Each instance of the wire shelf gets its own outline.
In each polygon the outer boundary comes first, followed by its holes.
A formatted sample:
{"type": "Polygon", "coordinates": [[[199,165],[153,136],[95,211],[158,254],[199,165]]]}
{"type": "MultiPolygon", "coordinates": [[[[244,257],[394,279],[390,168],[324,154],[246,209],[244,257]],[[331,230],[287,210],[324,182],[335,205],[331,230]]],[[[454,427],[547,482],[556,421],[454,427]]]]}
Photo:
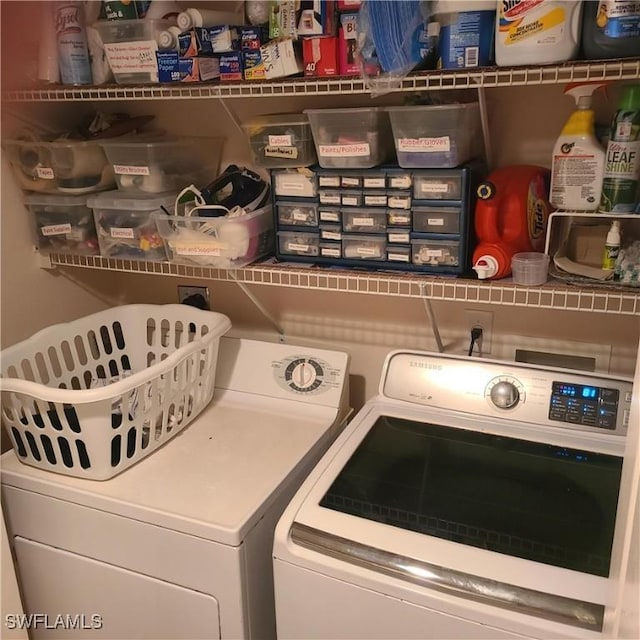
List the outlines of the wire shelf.
{"type": "Polygon", "coordinates": [[[410,273],[368,272],[349,269],[292,266],[288,264],[258,264],[232,271],[162,262],[149,262],[123,259],[53,253],[49,255],[49,266],[75,267],[131,273],[159,275],[203,280],[226,281],[321,291],[451,301],[555,310],[578,311],[625,315],[640,315],[640,293],[583,287],[578,288],[561,282],[551,281],[541,287],[527,287],[507,281],[478,281],[410,273]]]}
{"type": "MultiPolygon", "coordinates": [[[[360,77],[341,77],[337,78],[297,78],[278,81],[262,81],[212,84],[206,83],[128,86],[124,85],[114,85],[79,87],[39,87],[4,91],[1,98],[6,102],[98,101],[189,99],[300,96],[368,94],[371,90],[360,77]]],[[[430,71],[412,74],[395,83],[380,81],[376,88],[384,92],[413,92],[425,90],[489,87],[508,87],[529,85],[554,84],[581,81],[601,81],[632,80],[640,78],[640,59],[633,58],[624,60],[588,61],[578,61],[555,65],[507,67],[486,67],[474,69],[430,71]]]]}

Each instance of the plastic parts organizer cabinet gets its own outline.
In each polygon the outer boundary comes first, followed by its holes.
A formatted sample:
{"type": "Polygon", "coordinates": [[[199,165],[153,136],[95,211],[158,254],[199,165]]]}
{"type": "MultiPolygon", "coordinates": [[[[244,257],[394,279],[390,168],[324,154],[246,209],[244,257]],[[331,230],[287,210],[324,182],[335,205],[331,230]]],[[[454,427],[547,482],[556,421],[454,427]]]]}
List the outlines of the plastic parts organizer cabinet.
{"type": "Polygon", "coordinates": [[[114,476],[150,454],[186,427],[210,402],[214,389],[219,339],[231,326],[230,320],[220,313],[203,311],[184,305],[123,305],[64,324],[54,325],[1,352],[2,419],[6,426],[17,456],[23,463],[61,474],[95,480],[104,480],[114,476]]]}

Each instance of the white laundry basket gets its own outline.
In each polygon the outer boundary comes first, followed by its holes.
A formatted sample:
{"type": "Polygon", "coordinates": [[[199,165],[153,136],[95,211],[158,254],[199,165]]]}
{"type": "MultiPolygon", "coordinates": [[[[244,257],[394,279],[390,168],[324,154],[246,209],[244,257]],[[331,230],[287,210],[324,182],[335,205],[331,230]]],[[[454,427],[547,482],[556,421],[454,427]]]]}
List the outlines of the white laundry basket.
{"type": "Polygon", "coordinates": [[[176,305],[123,305],[64,324],[54,325],[1,352],[2,421],[6,427],[18,458],[24,463],[61,474],[95,480],[111,478],[151,453],[186,427],[209,403],[213,394],[220,337],[231,327],[230,320],[222,314],[176,305]]]}

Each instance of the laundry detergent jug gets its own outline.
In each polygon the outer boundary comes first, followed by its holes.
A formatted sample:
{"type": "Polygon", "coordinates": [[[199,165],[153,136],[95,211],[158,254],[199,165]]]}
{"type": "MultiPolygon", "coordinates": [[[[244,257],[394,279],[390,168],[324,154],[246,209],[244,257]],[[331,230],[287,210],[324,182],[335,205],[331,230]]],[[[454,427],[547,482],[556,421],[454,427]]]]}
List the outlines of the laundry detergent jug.
{"type": "Polygon", "coordinates": [[[513,255],[520,252],[542,252],[544,249],[547,220],[552,207],[548,200],[550,176],[550,171],[542,167],[525,165],[503,167],[494,171],[478,187],[477,194],[478,198],[475,211],[475,229],[478,241],[473,257],[473,268],[480,279],[498,279],[511,275],[511,263],[513,255]]]}

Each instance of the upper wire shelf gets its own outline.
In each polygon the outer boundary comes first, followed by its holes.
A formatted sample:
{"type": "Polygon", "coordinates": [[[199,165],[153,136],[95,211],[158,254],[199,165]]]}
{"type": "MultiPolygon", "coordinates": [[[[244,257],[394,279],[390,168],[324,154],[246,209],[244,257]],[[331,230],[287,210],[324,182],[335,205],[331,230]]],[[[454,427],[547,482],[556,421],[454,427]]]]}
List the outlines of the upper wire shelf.
{"type": "MultiPolygon", "coordinates": [[[[206,83],[151,85],[112,85],[79,87],[61,86],[6,90],[1,93],[4,102],[99,101],[190,99],[263,97],[367,94],[371,92],[362,78],[339,77],[335,78],[297,78],[278,81],[262,81],[212,84],[206,83]]],[[[577,61],[554,65],[506,67],[486,67],[473,69],[420,72],[407,76],[397,83],[381,84],[377,87],[383,92],[408,92],[486,87],[505,87],[562,83],[584,81],[609,81],[632,80],[640,78],[640,58],[599,61],[577,61]]]]}

